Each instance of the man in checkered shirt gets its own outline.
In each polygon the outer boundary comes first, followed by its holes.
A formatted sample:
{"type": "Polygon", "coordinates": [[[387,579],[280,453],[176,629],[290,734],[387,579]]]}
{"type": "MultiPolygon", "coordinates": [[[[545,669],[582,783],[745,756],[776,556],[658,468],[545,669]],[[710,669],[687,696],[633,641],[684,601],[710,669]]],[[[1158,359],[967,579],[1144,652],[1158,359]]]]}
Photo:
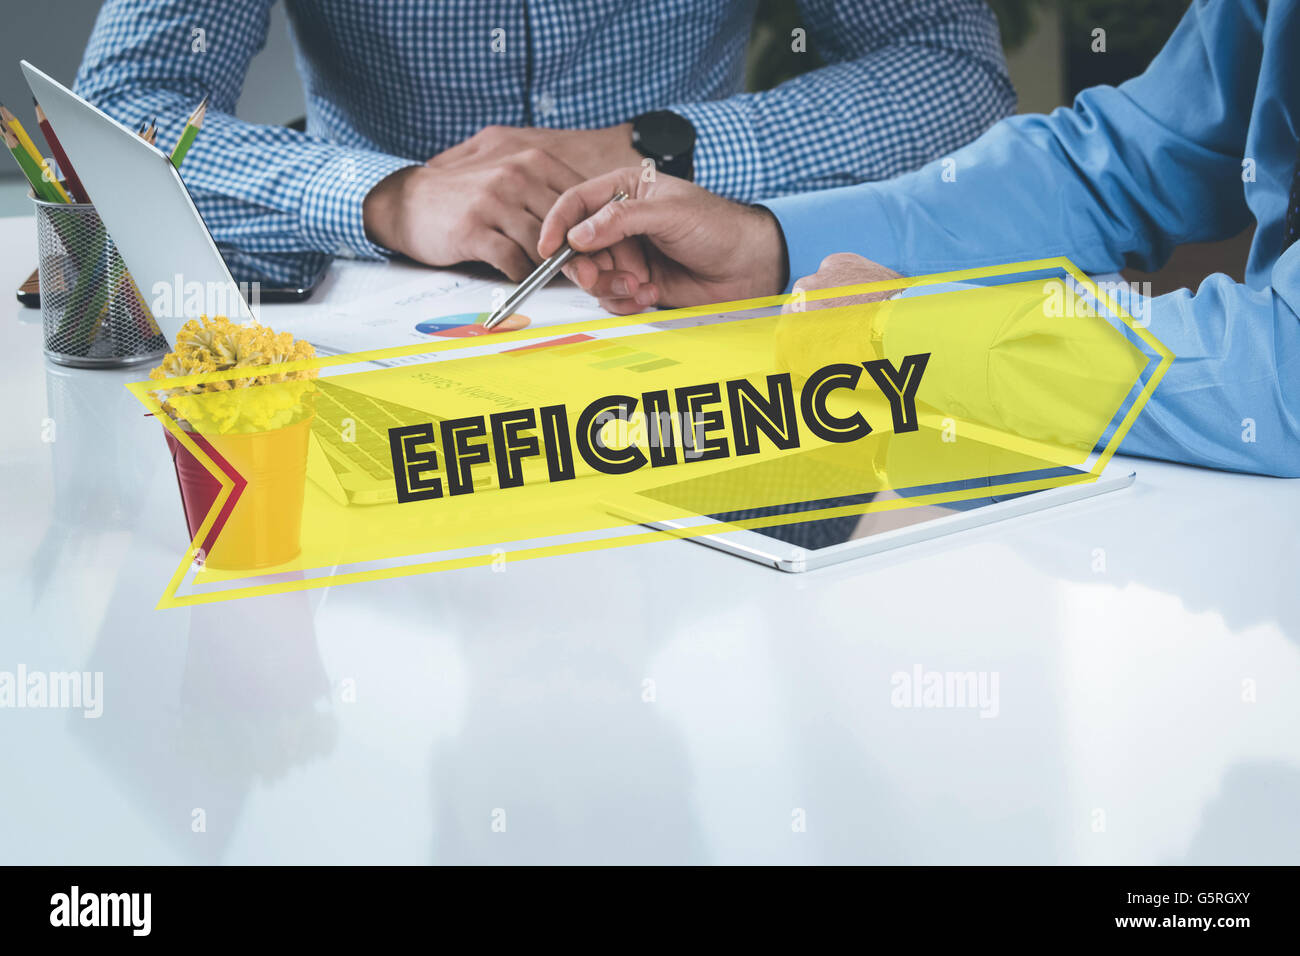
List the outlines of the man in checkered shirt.
{"type": "Polygon", "coordinates": [[[160,144],[173,143],[200,97],[212,96],[204,127],[184,164],[185,180],[216,239],[252,251],[311,249],[370,258],[397,252],[434,266],[483,260],[518,280],[536,263],[539,225],[559,193],[583,180],[648,159],[725,197],[746,201],[890,177],[963,145],[1015,107],[994,16],[981,0],[799,0],[803,25],[789,39],[796,51],[809,41],[827,64],[763,93],[740,93],[755,3],[744,0],[285,0],[307,100],[307,132],[244,123],[233,116],[249,62],[265,42],[272,0],[106,0],[76,81],[80,93],[129,126],[157,116],[160,144]]]}

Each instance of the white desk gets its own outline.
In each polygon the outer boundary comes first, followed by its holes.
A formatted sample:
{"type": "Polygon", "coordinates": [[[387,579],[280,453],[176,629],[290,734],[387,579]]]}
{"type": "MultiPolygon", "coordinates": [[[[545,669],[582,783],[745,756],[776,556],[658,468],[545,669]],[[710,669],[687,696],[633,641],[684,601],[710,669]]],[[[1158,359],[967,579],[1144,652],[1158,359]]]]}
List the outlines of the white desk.
{"type": "MultiPolygon", "coordinates": [[[[683,541],[418,577],[186,610],[153,610],[186,541],[176,485],[159,427],[121,386],[143,373],[64,370],[43,360],[38,312],[18,308],[11,292],[35,261],[31,220],[0,220],[0,516],[5,542],[0,564],[0,671],[103,671],[103,717],[58,710],[0,710],[0,863],[291,862],[829,862],[1294,863],[1300,860],[1300,495],[1297,483],[1137,461],[1138,483],[1130,490],[823,571],[789,576],[683,541]],[[925,670],[998,672],[998,711],[894,708],[891,674],[925,670]],[[205,832],[193,832],[194,808],[204,810],[205,832]]],[[[374,267],[357,267],[324,290],[327,298],[375,280],[374,267]]]]}

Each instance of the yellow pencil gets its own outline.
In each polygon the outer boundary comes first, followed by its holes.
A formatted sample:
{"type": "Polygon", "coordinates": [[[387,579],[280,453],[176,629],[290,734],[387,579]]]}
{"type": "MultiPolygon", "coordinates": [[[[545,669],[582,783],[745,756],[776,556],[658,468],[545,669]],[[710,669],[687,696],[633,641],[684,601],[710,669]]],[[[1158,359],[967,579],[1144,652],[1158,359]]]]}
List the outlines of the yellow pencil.
{"type": "Polygon", "coordinates": [[[53,175],[49,167],[46,159],[42,156],[16,116],[0,102],[0,118],[6,127],[11,130],[17,139],[22,149],[31,157],[41,171],[43,180],[49,184],[58,195],[61,201],[65,203],[71,203],[72,199],[53,175]]]}
{"type": "Polygon", "coordinates": [[[21,146],[25,149],[29,156],[39,164],[42,160],[42,156],[31,139],[26,133],[15,114],[0,102],[0,119],[13,130],[18,139],[21,146]]]}
{"type": "Polygon", "coordinates": [[[46,202],[56,202],[55,194],[49,188],[49,183],[41,176],[41,170],[21,146],[16,136],[10,128],[5,126],[0,130],[5,145],[10,151],[30,185],[33,193],[39,199],[46,202]]]}

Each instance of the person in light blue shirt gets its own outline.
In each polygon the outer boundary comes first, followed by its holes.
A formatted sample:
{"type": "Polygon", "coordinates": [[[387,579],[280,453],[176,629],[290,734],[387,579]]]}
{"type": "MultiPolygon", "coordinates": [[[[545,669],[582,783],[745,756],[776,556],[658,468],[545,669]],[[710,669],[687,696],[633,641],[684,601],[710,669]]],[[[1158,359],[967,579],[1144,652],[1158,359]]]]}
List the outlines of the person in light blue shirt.
{"type": "Polygon", "coordinates": [[[776,294],[784,288],[825,288],[911,275],[1063,256],[1093,275],[1127,266],[1155,270],[1178,244],[1224,239],[1257,222],[1244,284],[1213,274],[1195,291],[1177,291],[1132,306],[1177,357],[1122,444],[1121,452],[1238,471],[1300,478],[1300,170],[1300,0],[1195,0],[1165,47],[1142,75],[1120,86],[1086,89],[1067,110],[1008,118],[950,158],[889,181],[776,199],[757,207],[729,203],[665,176],[644,184],[628,172],[610,174],[565,192],[543,223],[539,252],[550,253],[566,238],[585,255],[570,262],[567,273],[614,312],[631,313],[656,305],[682,306],[776,294]],[[601,208],[616,184],[632,191],[633,199],[601,208]]]}

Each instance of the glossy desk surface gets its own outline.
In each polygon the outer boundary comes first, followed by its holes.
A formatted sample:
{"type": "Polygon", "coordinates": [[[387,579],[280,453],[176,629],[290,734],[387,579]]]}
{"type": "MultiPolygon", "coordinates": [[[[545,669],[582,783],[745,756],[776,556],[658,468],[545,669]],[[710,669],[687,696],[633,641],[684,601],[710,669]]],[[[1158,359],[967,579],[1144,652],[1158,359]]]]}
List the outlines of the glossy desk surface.
{"type": "MultiPolygon", "coordinates": [[[[31,219],[0,220],[0,525],[0,672],[103,672],[102,716],[52,709],[0,709],[0,863],[546,862],[1223,863],[1300,861],[1300,484],[1141,461],[1131,489],[805,575],[784,574],[684,541],[473,569],[180,610],[153,609],[186,543],[175,480],[159,429],[122,386],[142,372],[65,370],[43,359],[38,311],[20,309],[11,294],[35,261],[31,219]],[[996,674],[996,707],[900,707],[898,673],[996,674]]],[[[384,266],[349,264],[331,277],[316,308],[339,300],[349,287],[385,282],[384,266]]]]}

